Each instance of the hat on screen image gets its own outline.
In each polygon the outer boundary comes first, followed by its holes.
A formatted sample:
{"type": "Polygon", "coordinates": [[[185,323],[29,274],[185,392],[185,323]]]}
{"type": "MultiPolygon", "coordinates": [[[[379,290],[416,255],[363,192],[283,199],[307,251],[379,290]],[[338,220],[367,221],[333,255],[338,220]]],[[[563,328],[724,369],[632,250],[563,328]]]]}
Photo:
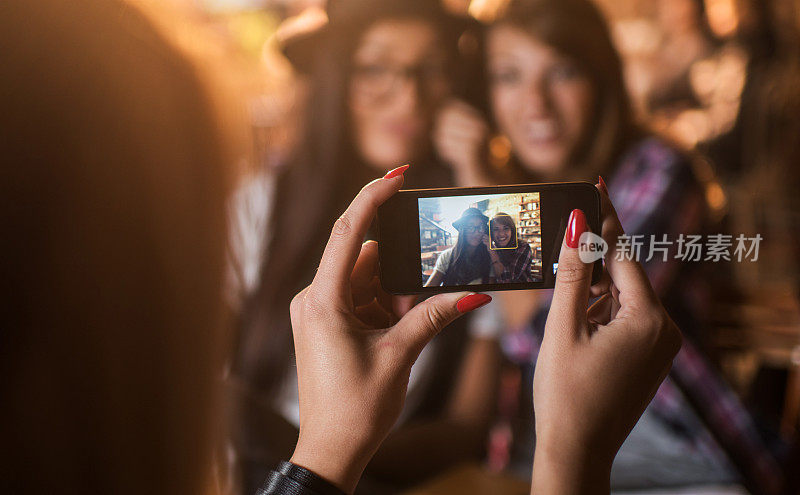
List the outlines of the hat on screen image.
{"type": "Polygon", "coordinates": [[[452,223],[453,227],[460,231],[463,227],[465,222],[471,219],[476,218],[480,219],[484,225],[489,223],[489,217],[483,214],[479,209],[475,208],[467,208],[462,214],[460,218],[452,223]]]}
{"type": "Polygon", "coordinates": [[[461,34],[468,32],[477,32],[480,25],[477,21],[469,17],[456,15],[446,10],[439,0],[328,0],[325,12],[317,8],[308,10],[298,16],[288,19],[282,23],[277,32],[278,43],[283,53],[300,73],[309,73],[320,47],[324,46],[338,36],[347,36],[358,32],[376,20],[388,18],[408,18],[430,20],[440,29],[454,34],[457,40],[461,34]]]}

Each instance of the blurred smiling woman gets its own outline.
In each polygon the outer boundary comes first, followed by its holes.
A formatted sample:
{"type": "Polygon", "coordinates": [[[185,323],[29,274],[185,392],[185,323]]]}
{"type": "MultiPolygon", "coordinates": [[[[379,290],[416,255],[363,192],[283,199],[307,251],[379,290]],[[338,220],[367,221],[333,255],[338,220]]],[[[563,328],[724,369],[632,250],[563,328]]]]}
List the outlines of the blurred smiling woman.
{"type": "MultiPolygon", "coordinates": [[[[614,466],[613,481],[615,488],[640,488],[686,484],[744,482],[749,488],[768,485],[780,476],[747,411],[698,349],[706,337],[703,323],[707,284],[701,280],[697,264],[681,262],[674,245],[681,235],[702,233],[707,223],[707,209],[701,184],[695,176],[692,157],[635,121],[624,82],[622,64],[603,15],[590,0],[512,0],[502,16],[486,30],[486,68],[489,79],[488,95],[495,128],[511,145],[504,167],[490,169],[477,151],[485,148],[490,126],[464,103],[454,104],[440,117],[436,135],[440,153],[476,185],[491,183],[590,180],[605,176],[620,219],[628,234],[639,236],[647,277],[688,336],[667,380],[618,455],[614,466]],[[668,256],[648,256],[652,240],[670,241],[668,256]],[[729,427],[719,420],[719,408],[735,412],[735,427],[729,427]]],[[[508,334],[530,342],[504,348],[533,349],[510,356],[513,360],[535,366],[536,350],[543,337],[543,323],[550,301],[545,292],[532,295],[503,294],[508,334]]]]}

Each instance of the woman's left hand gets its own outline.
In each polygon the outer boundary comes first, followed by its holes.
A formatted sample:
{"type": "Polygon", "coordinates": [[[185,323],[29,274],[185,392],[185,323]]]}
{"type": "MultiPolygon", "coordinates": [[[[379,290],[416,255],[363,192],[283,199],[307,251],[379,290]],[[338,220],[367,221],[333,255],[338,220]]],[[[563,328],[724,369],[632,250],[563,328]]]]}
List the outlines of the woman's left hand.
{"type": "Polygon", "coordinates": [[[364,468],[395,422],[403,406],[411,368],[424,346],[441,330],[460,315],[489,302],[490,296],[463,292],[436,295],[413,307],[414,297],[392,298],[381,289],[377,274],[378,251],[376,242],[361,243],[379,205],[395,194],[402,184],[401,177],[379,179],[365,186],[346,211],[336,222],[313,282],[293,299],[291,309],[299,388],[300,434],[292,462],[311,470],[347,492],[353,491],[364,468]],[[396,315],[404,315],[398,322],[396,315]]]}
{"type": "Polygon", "coordinates": [[[572,212],[561,248],[554,292],[535,369],[534,382],[534,415],[537,440],[533,473],[534,490],[538,493],[608,493],[612,463],[619,449],[669,372],[673,360],[681,345],[681,334],[657,297],[641,265],[636,261],[617,257],[617,241],[624,233],[616,213],[605,191],[601,188],[602,214],[602,236],[610,246],[605,261],[610,286],[607,293],[588,308],[593,263],[584,263],[579,254],[580,236],[588,230],[584,213],[580,209],[572,212]]]}

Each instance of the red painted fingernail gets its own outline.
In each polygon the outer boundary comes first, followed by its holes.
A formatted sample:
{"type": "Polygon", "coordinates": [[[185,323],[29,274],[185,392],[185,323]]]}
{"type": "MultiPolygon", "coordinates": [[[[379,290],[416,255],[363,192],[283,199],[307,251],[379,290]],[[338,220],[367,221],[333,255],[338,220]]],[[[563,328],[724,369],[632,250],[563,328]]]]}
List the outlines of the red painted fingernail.
{"type": "Polygon", "coordinates": [[[573,209],[569,218],[566,235],[566,243],[569,248],[578,248],[580,236],[586,231],[586,219],[584,213],[579,209],[573,209]]]}
{"type": "Polygon", "coordinates": [[[608,196],[609,196],[609,194],[607,186],[602,176],[599,176],[599,184],[603,192],[608,196]]]}
{"type": "Polygon", "coordinates": [[[410,166],[410,164],[406,164],[391,170],[384,177],[384,179],[389,179],[394,178],[403,174],[410,166]]]}
{"type": "Polygon", "coordinates": [[[461,298],[457,303],[457,310],[461,313],[466,313],[474,310],[489,303],[492,299],[491,295],[477,293],[473,293],[461,298]]]}

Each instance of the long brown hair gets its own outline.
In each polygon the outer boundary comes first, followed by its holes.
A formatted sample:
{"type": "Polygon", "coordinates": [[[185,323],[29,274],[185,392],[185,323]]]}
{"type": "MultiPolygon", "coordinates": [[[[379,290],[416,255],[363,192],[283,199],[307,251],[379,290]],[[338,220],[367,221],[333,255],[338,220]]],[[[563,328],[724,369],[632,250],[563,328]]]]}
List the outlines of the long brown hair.
{"type": "MultiPolygon", "coordinates": [[[[494,25],[509,25],[520,29],[575,62],[590,80],[595,92],[595,107],[589,132],[572,155],[573,164],[579,166],[565,172],[573,179],[595,180],[598,174],[610,174],[624,149],[642,134],[635,124],[630,101],[624,81],[621,59],[613,44],[608,27],[601,13],[590,0],[513,0],[494,25]]],[[[512,160],[510,173],[516,181],[538,180],[523,169],[516,161],[512,160]]]]}
{"type": "Polygon", "coordinates": [[[119,0],[4,2],[0,5],[0,107],[0,157],[0,226],[3,232],[0,267],[4,287],[14,288],[3,296],[0,373],[0,436],[4,444],[0,475],[3,490],[19,494],[35,493],[198,494],[208,489],[213,431],[219,428],[219,380],[226,349],[222,292],[225,238],[225,197],[230,178],[225,165],[235,160],[221,122],[215,91],[201,65],[194,62],[144,11],[119,0]]]}

